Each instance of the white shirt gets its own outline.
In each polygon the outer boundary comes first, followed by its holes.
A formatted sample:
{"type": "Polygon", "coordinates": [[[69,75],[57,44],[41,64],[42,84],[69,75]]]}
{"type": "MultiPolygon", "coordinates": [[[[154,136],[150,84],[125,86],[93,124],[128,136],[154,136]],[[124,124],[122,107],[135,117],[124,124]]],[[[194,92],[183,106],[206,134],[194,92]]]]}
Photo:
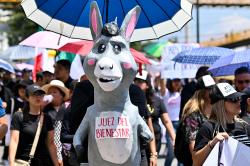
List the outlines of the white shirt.
{"type": "Polygon", "coordinates": [[[168,113],[171,120],[172,121],[179,121],[179,115],[180,111],[181,99],[180,92],[177,92],[171,93],[168,91],[167,90],[164,96],[163,95],[163,100],[168,113]]]}

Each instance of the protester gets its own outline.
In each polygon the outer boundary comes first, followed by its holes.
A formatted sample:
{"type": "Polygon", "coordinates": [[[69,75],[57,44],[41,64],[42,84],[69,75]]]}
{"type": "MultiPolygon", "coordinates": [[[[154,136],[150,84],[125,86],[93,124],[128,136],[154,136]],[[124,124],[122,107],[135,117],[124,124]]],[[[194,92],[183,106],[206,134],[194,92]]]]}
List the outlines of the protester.
{"type": "Polygon", "coordinates": [[[27,86],[27,84],[26,84],[22,81],[21,81],[15,85],[14,89],[14,102],[13,101],[13,100],[9,100],[13,102],[13,103],[9,102],[7,104],[6,112],[12,115],[12,114],[20,109],[22,109],[24,105],[26,98],[25,90],[27,86]]]}
{"type": "Polygon", "coordinates": [[[196,90],[193,96],[186,104],[184,108],[182,117],[180,125],[178,129],[182,130],[184,134],[184,138],[178,138],[178,132],[177,130],[176,144],[179,144],[178,143],[177,139],[182,140],[185,142],[185,147],[183,147],[184,149],[179,150],[180,155],[185,155],[186,159],[182,163],[186,166],[191,166],[192,164],[192,154],[195,143],[195,141],[196,135],[200,127],[210,116],[211,111],[211,107],[209,95],[210,87],[215,84],[214,80],[213,79],[210,75],[205,75],[198,79],[196,86],[196,90]]]}
{"type": "Polygon", "coordinates": [[[71,100],[75,86],[75,82],[72,82],[70,87],[69,90],[69,100],[65,103],[65,107],[61,107],[58,112],[57,115],[56,119],[62,121],[62,126],[60,140],[62,143],[62,153],[64,166],[71,166],[78,165],[76,156],[72,153],[71,148],[73,148],[73,145],[72,145],[74,134],[71,134],[71,125],[70,120],[72,115],[71,114],[71,100]]]}
{"type": "Polygon", "coordinates": [[[70,69],[71,65],[70,61],[66,60],[60,60],[56,62],[55,67],[55,78],[63,82],[66,87],[69,88],[71,83],[73,80],[70,76],[70,69]]]}
{"type": "Polygon", "coordinates": [[[22,70],[22,80],[25,84],[29,85],[33,84],[33,82],[31,78],[31,70],[30,70],[26,68],[22,70]]]}
{"type": "MultiPolygon", "coordinates": [[[[165,80],[161,79],[161,94],[170,119],[172,123],[175,130],[176,131],[179,125],[179,121],[180,105],[181,99],[180,92],[182,87],[181,82],[181,80],[176,78],[177,79],[168,79],[166,84],[165,80]]],[[[174,148],[171,142],[170,137],[168,133],[166,133],[167,149],[168,149],[166,158],[165,162],[165,166],[170,166],[175,156],[174,155],[174,148]]]]}
{"type": "Polygon", "coordinates": [[[38,72],[36,75],[36,80],[35,84],[41,87],[45,84],[44,83],[43,77],[44,77],[42,72],[38,72]]]}
{"type": "Polygon", "coordinates": [[[13,90],[13,88],[15,85],[15,83],[12,78],[12,74],[8,71],[5,71],[4,69],[3,74],[2,80],[4,85],[4,86],[10,89],[11,90],[13,90]]]}
{"type": "Polygon", "coordinates": [[[6,115],[5,111],[2,104],[2,100],[0,98],[0,140],[2,140],[7,132],[8,127],[6,115]]]}
{"type": "MultiPolygon", "coordinates": [[[[0,80],[0,97],[2,101],[2,107],[5,109],[7,109],[7,107],[11,107],[11,106],[13,103],[13,95],[10,89],[4,86],[2,82],[0,80]]],[[[7,162],[8,160],[8,152],[9,138],[4,137],[6,138],[3,139],[4,151],[2,155],[2,158],[3,162],[7,162]]],[[[10,115],[8,110],[6,113],[6,118],[8,119],[10,119],[10,115]]],[[[9,121],[11,120],[7,120],[9,121]]]]}
{"type": "Polygon", "coordinates": [[[46,70],[42,72],[43,76],[43,80],[44,84],[49,84],[54,78],[54,74],[49,71],[46,70]]]}
{"type": "Polygon", "coordinates": [[[173,147],[175,140],[175,132],[172,124],[167,110],[162,99],[158,96],[155,93],[152,87],[150,77],[149,75],[146,75],[144,78],[137,75],[135,82],[137,82],[139,78],[147,84],[147,87],[145,91],[147,100],[147,104],[150,115],[151,116],[154,130],[155,139],[156,145],[156,150],[158,154],[160,152],[161,144],[161,138],[162,136],[161,127],[159,124],[159,118],[160,118],[164,126],[169,134],[171,138],[171,143],[173,147]]]}
{"type": "MultiPolygon", "coordinates": [[[[236,91],[242,92],[244,89],[250,86],[250,71],[248,67],[240,67],[236,69],[234,74],[235,78],[234,82],[236,91]]],[[[244,108],[243,109],[242,107],[244,107],[243,104],[242,102],[241,105],[241,110],[243,111],[238,115],[241,117],[245,115],[246,113],[244,108]]]]}
{"type": "Polygon", "coordinates": [[[197,134],[193,156],[194,164],[195,166],[199,166],[203,164],[209,154],[218,141],[220,142],[226,139],[230,136],[248,146],[250,146],[250,133],[246,131],[249,130],[249,126],[246,122],[241,119],[237,118],[240,112],[240,101],[243,94],[235,90],[230,84],[226,83],[217,83],[212,89],[210,95],[212,107],[212,111],[211,113],[210,120],[203,124],[197,134]]]}
{"type": "Polygon", "coordinates": [[[199,78],[205,75],[211,74],[207,71],[209,67],[207,66],[201,66],[197,71],[195,78],[195,80],[193,80],[185,85],[182,90],[181,95],[181,105],[179,118],[181,119],[182,114],[183,110],[184,107],[188,100],[192,97],[196,90],[196,83],[199,78]]]}
{"type": "Polygon", "coordinates": [[[14,113],[13,118],[11,124],[11,138],[9,150],[9,160],[10,166],[15,166],[15,159],[21,159],[19,160],[29,161],[30,157],[29,155],[30,153],[37,129],[38,123],[43,115],[44,117],[43,124],[34,156],[31,160],[31,166],[47,166],[58,165],[56,154],[56,148],[54,144],[54,138],[53,140],[54,134],[53,127],[51,118],[45,114],[43,114],[41,108],[43,104],[43,97],[45,93],[39,86],[35,85],[31,85],[26,88],[26,94],[27,102],[25,106],[22,111],[17,111],[19,112],[14,113]]]}
{"type": "Polygon", "coordinates": [[[250,123],[250,87],[247,88],[243,90],[244,95],[242,96],[241,107],[241,111],[243,112],[242,119],[248,123],[249,125],[250,123]]]}
{"type": "Polygon", "coordinates": [[[235,78],[235,82],[234,80],[236,90],[240,92],[241,92],[246,88],[250,86],[250,72],[249,68],[245,67],[241,67],[236,69],[234,74],[235,78]]]}
{"type": "Polygon", "coordinates": [[[69,96],[69,92],[68,88],[66,88],[63,82],[59,80],[53,80],[48,84],[44,85],[42,88],[46,93],[47,95],[51,95],[53,99],[52,99],[51,103],[50,103],[44,108],[44,112],[52,119],[55,133],[54,138],[55,143],[57,151],[57,157],[58,161],[60,164],[61,165],[63,164],[62,151],[62,145],[60,139],[62,123],[62,121],[60,121],[56,120],[57,114],[61,106],[62,107],[64,103],[64,101],[68,100],[69,96]]]}

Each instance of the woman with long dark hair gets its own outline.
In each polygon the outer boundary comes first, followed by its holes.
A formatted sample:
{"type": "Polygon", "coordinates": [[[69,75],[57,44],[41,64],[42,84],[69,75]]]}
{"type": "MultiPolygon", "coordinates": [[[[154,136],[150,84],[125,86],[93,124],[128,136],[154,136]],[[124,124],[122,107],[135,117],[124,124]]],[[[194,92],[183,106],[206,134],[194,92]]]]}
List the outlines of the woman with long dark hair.
{"type": "Polygon", "coordinates": [[[42,111],[43,101],[43,97],[45,93],[39,86],[31,85],[26,88],[26,94],[27,102],[22,111],[18,111],[14,113],[13,118],[11,124],[11,137],[9,149],[9,158],[10,166],[15,166],[15,159],[27,161],[31,160],[31,166],[47,166],[58,165],[56,154],[56,149],[54,143],[54,134],[52,122],[50,118],[45,114],[43,115],[42,111]],[[31,159],[29,155],[31,150],[38,126],[38,122],[40,121],[41,116],[45,116],[44,117],[42,128],[39,136],[39,140],[35,152],[34,157],[31,159]]]}

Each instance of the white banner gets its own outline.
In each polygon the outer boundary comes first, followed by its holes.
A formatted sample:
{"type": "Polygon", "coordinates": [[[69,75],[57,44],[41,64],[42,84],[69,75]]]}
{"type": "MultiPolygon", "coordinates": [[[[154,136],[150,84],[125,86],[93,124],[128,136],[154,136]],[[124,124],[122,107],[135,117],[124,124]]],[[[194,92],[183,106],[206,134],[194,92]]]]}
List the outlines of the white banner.
{"type": "Polygon", "coordinates": [[[201,46],[200,45],[195,43],[191,44],[172,44],[168,46],[165,47],[163,53],[162,52],[161,69],[161,77],[164,78],[171,78],[169,79],[178,78],[194,78],[198,68],[200,67],[200,65],[186,64],[177,63],[171,60],[178,54],[178,53],[189,50],[193,48],[197,48],[201,46]]]}
{"type": "MultiPolygon", "coordinates": [[[[250,160],[249,156],[250,152],[250,148],[242,143],[230,137],[229,139],[224,141],[223,143],[223,147],[220,160],[220,165],[225,166],[249,166],[250,164],[250,160]]],[[[216,145],[210,153],[203,165],[204,166],[218,165],[219,144],[219,143],[216,144],[216,145]]]]}

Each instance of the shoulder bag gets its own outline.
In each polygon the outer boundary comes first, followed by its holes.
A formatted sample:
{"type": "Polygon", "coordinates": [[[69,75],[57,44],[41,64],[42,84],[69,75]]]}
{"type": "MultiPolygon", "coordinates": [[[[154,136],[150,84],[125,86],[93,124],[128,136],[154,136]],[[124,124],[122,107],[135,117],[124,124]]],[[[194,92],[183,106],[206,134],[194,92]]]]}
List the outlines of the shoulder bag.
{"type": "Polygon", "coordinates": [[[37,129],[34,140],[32,146],[29,156],[29,160],[27,161],[19,159],[16,159],[15,162],[15,166],[30,166],[31,161],[34,156],[35,152],[38,142],[41,131],[43,125],[44,115],[45,114],[41,113],[40,120],[39,120],[37,129]]]}

